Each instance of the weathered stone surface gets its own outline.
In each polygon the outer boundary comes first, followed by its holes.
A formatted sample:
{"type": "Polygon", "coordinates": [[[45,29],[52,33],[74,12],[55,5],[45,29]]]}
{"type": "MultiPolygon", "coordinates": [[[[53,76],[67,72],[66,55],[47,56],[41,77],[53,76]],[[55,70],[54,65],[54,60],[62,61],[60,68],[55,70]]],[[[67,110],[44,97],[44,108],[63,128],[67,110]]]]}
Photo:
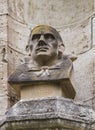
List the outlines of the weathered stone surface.
{"type": "Polygon", "coordinates": [[[10,0],[8,1],[9,5],[9,12],[10,14],[14,19],[24,23],[24,22],[29,24],[34,24],[34,26],[40,24],[45,23],[43,24],[48,24],[52,26],[56,27],[56,26],[61,28],[62,29],[61,27],[65,27],[63,26],[71,23],[76,22],[78,22],[81,18],[81,20],[85,18],[84,17],[88,16],[88,14],[92,13],[94,8],[93,0],[87,0],[89,1],[83,0],[69,0],[71,1],[63,0],[59,0],[61,1],[55,0],[55,2],[52,0],[50,0],[48,3],[48,0],[29,0],[25,1],[27,0],[10,0]],[[53,20],[52,18],[53,15],[53,20]],[[31,22],[32,20],[32,23],[31,22]]]}
{"type": "Polygon", "coordinates": [[[75,89],[77,94],[76,95],[75,100],[83,102],[83,104],[87,104],[90,105],[94,107],[94,97],[95,85],[94,87],[95,81],[95,59],[94,61],[95,57],[95,46],[94,48],[87,52],[83,54],[82,53],[74,63],[73,61],[74,65],[73,63],[74,67],[74,72],[72,78],[73,81],[71,82],[75,83],[72,85],[76,86],[75,89]]]}
{"type": "Polygon", "coordinates": [[[14,17],[12,18],[23,23],[24,21],[24,12],[26,11],[25,7],[24,7],[27,2],[24,2],[27,0],[19,0],[21,1],[17,0],[13,1],[15,0],[8,0],[9,9],[9,13],[11,17],[14,17]]]}
{"type": "Polygon", "coordinates": [[[95,17],[93,17],[92,22],[92,26],[93,24],[92,29],[92,43],[94,47],[95,45],[95,17]]]}
{"type": "Polygon", "coordinates": [[[1,41],[6,42],[7,42],[7,16],[5,15],[1,15],[0,18],[0,42],[3,42],[1,41]]]}
{"type": "Polygon", "coordinates": [[[95,112],[89,107],[74,103],[72,100],[70,100],[62,98],[41,98],[43,99],[29,100],[22,100],[20,101],[11,108],[6,114],[6,120],[4,124],[2,125],[1,130],[20,130],[20,128],[23,130],[29,129],[33,129],[33,130],[37,129],[39,130],[51,129],[51,130],[55,128],[65,129],[80,130],[93,130],[95,129],[94,125],[92,128],[93,123],[95,120],[95,112]]]}
{"type": "Polygon", "coordinates": [[[80,54],[87,51],[87,50],[91,49],[92,39],[91,34],[92,36],[91,31],[92,33],[91,27],[91,23],[92,23],[91,19],[87,19],[89,20],[86,20],[77,26],[70,28],[69,27],[60,32],[60,33],[62,37],[66,48],[65,53],[69,54],[69,53],[73,54],[71,53],[76,54],[80,54]]]}
{"type": "Polygon", "coordinates": [[[1,121],[2,117],[5,113],[7,109],[8,104],[7,100],[8,102],[8,98],[5,92],[5,95],[3,90],[2,94],[0,94],[0,119],[1,121]]]}
{"type": "Polygon", "coordinates": [[[28,41],[28,38],[30,31],[26,26],[26,25],[20,23],[9,17],[8,18],[8,41],[9,39],[8,46],[8,53],[9,69],[9,76],[17,67],[17,66],[21,64],[21,62],[22,64],[24,60],[24,56],[25,56],[27,55],[25,49],[25,47],[28,41]]]}
{"type": "Polygon", "coordinates": [[[8,102],[7,103],[8,99],[8,96],[7,98],[8,93],[7,82],[6,83],[7,79],[7,64],[5,56],[6,56],[7,51],[5,52],[3,51],[8,49],[6,49],[6,45],[3,45],[7,42],[1,42],[0,49],[0,119],[2,115],[4,115],[7,108],[8,102]]]}
{"type": "Polygon", "coordinates": [[[30,31],[27,27],[26,25],[16,21],[9,17],[8,18],[8,32],[9,42],[9,46],[11,46],[11,48],[15,48],[14,49],[19,51],[20,53],[25,54],[26,52],[25,51],[25,47],[28,41],[30,31]]]}
{"type": "Polygon", "coordinates": [[[1,15],[0,18],[0,28],[3,27],[7,26],[7,25],[8,19],[7,21],[8,16],[6,15],[1,15]]]}
{"type": "Polygon", "coordinates": [[[8,37],[7,32],[7,17],[8,11],[7,4],[7,0],[0,0],[0,119],[1,121],[2,117],[5,113],[7,109],[8,105],[8,94],[7,81],[6,83],[7,79],[7,35],[8,37]]]}
{"type": "Polygon", "coordinates": [[[8,105],[8,94],[7,81],[6,83],[7,79],[7,15],[5,15],[7,12],[7,0],[3,0],[5,1],[0,1],[0,14],[2,14],[0,17],[0,119],[1,119],[3,115],[4,115],[8,105]]]}
{"type": "Polygon", "coordinates": [[[3,27],[1,27],[0,30],[0,39],[4,41],[8,40],[7,39],[7,26],[3,27]]]}
{"type": "MultiPolygon", "coordinates": [[[[7,5],[7,2],[8,0],[0,0],[0,15],[3,15],[3,14],[5,15],[5,14],[8,14],[8,5],[7,5]]],[[[0,17],[1,17],[1,16],[0,17]]]]}

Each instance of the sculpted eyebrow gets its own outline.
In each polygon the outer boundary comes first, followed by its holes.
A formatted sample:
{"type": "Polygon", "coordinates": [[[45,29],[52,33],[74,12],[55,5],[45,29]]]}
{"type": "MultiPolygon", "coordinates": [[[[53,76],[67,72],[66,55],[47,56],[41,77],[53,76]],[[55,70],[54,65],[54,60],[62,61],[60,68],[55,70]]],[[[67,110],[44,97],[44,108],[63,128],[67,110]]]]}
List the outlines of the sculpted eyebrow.
{"type": "Polygon", "coordinates": [[[41,34],[35,34],[32,36],[32,40],[40,38],[41,34]]]}

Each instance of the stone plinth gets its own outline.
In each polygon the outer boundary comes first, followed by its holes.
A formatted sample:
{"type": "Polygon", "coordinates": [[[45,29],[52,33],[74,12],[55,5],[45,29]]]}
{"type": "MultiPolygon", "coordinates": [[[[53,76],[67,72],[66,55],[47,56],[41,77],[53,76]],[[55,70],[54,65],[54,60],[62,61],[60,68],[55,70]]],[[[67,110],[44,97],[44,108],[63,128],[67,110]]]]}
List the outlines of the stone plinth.
{"type": "Polygon", "coordinates": [[[10,83],[15,89],[20,88],[21,92],[21,99],[28,99],[32,98],[32,99],[44,97],[55,97],[53,96],[63,97],[67,98],[74,99],[76,93],[69,78],[65,78],[63,79],[56,79],[56,81],[54,80],[55,81],[48,80],[50,81],[46,80],[48,81],[44,80],[46,81],[25,81],[21,82],[15,81],[17,82],[11,81],[10,82],[10,83]]]}
{"type": "MultiPolygon", "coordinates": [[[[60,97],[71,98],[72,100],[75,96],[75,92],[73,88],[71,83],[70,83],[69,79],[65,79],[62,81],[60,80],[56,81],[52,81],[46,82],[48,81],[43,82],[39,81],[41,82],[33,82],[35,83],[31,82],[29,83],[19,84],[19,85],[21,89],[21,99],[28,99],[32,98],[32,99],[44,97],[57,97],[55,96],[60,97]]],[[[16,88],[16,85],[12,85],[15,86],[16,88]]]]}
{"type": "Polygon", "coordinates": [[[0,130],[95,130],[95,112],[89,107],[74,103],[72,100],[61,98],[40,98],[42,99],[28,100],[22,100],[20,101],[16,104],[6,113],[6,117],[5,121],[1,123],[1,125],[0,130]]]}
{"type": "Polygon", "coordinates": [[[32,86],[22,86],[21,89],[21,99],[28,99],[32,98],[32,99],[44,97],[49,97],[58,96],[62,97],[64,95],[65,98],[65,95],[63,91],[62,92],[62,87],[60,87],[60,83],[58,87],[58,84],[46,83],[43,84],[43,83],[38,84],[40,83],[36,84],[38,83],[35,84],[30,85],[32,86]]]}

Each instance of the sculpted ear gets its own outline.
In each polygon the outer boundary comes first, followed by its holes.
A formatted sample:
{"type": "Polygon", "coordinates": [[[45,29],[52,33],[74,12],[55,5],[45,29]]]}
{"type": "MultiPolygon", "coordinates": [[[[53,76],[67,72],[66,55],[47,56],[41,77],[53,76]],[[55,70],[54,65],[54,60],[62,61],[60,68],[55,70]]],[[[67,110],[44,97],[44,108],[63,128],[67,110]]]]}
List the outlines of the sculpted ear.
{"type": "Polygon", "coordinates": [[[58,54],[59,60],[61,58],[65,49],[65,47],[63,43],[61,43],[63,42],[59,43],[58,50],[58,54]]]}
{"type": "Polygon", "coordinates": [[[29,45],[26,45],[26,49],[25,47],[26,52],[29,52],[29,45]]]}
{"type": "Polygon", "coordinates": [[[30,46],[31,40],[31,38],[32,34],[30,32],[29,41],[28,39],[28,44],[27,44],[25,49],[27,53],[31,52],[29,51],[32,50],[32,46],[30,46]]]}
{"type": "Polygon", "coordinates": [[[29,57],[30,55],[31,57],[31,49],[30,51],[31,48],[28,44],[25,49],[29,57]]]}
{"type": "Polygon", "coordinates": [[[58,49],[59,47],[59,52],[63,53],[65,49],[65,47],[63,43],[60,43],[58,49]]]}

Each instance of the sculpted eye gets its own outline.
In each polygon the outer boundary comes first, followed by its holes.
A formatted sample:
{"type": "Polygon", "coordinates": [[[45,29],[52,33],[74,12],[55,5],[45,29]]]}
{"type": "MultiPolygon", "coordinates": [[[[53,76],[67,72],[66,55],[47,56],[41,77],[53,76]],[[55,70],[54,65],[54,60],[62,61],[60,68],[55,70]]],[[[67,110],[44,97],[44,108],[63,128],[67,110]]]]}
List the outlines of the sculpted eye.
{"type": "Polygon", "coordinates": [[[45,39],[50,41],[55,39],[55,37],[51,34],[46,34],[44,35],[45,39]]]}
{"type": "Polygon", "coordinates": [[[32,36],[32,40],[39,40],[41,35],[40,34],[36,34],[32,36]]]}

